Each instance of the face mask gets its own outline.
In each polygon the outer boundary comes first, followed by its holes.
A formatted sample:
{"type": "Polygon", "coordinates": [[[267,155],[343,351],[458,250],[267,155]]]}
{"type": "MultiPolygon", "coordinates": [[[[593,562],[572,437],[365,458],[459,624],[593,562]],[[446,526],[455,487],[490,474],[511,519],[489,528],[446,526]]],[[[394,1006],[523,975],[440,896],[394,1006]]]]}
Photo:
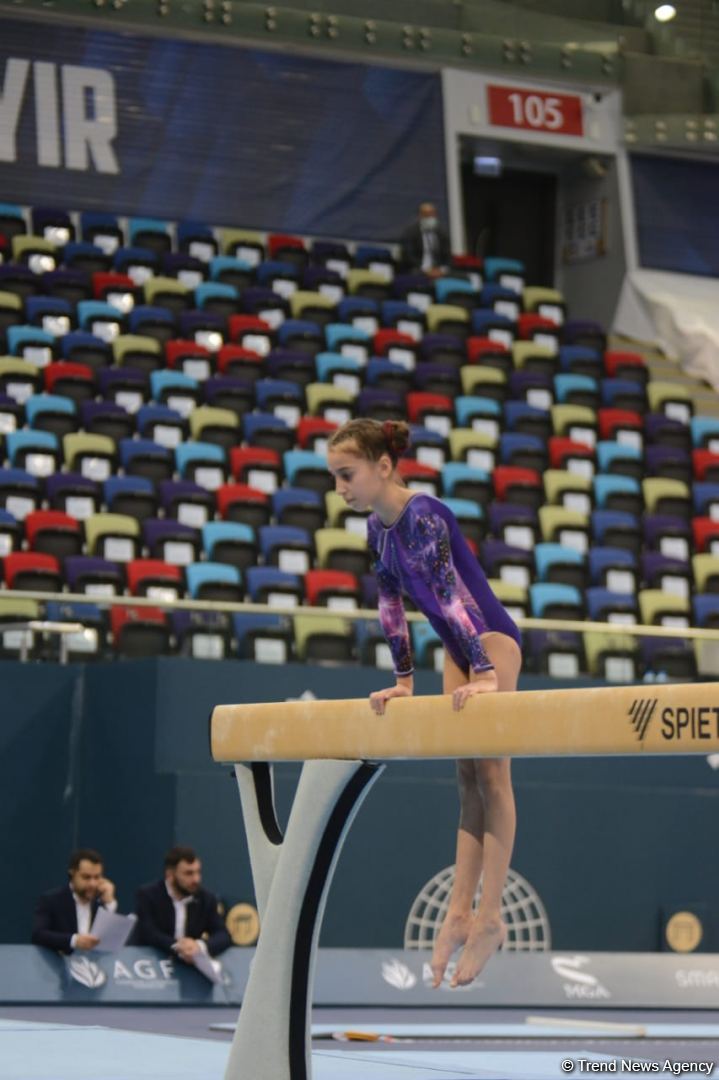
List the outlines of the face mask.
{"type": "Polygon", "coordinates": [[[438,225],[438,219],[435,217],[424,217],[420,219],[420,226],[423,230],[428,231],[436,229],[438,225]]]}

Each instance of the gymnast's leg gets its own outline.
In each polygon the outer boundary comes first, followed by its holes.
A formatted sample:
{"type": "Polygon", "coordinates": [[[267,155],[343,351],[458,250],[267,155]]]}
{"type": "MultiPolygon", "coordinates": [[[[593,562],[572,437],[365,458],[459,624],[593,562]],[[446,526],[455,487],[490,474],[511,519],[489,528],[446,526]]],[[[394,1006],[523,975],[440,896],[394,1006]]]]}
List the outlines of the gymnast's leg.
{"type": "MultiPolygon", "coordinates": [[[[457,767],[461,809],[457,841],[455,879],[447,914],[434,948],[432,966],[435,987],[439,987],[452,952],[464,946],[451,985],[463,985],[472,981],[504,939],[506,931],[500,916],[502,891],[509,866],[514,840],[516,820],[509,759],[459,760],[457,767]],[[484,871],[482,898],[477,912],[472,914],[472,903],[482,871],[484,871]]],[[[495,667],[497,691],[515,691],[521,664],[521,652],[515,642],[505,634],[491,633],[482,636],[483,644],[495,667]]],[[[468,676],[447,656],[444,671],[444,693],[450,693],[468,682],[468,676]]]]}

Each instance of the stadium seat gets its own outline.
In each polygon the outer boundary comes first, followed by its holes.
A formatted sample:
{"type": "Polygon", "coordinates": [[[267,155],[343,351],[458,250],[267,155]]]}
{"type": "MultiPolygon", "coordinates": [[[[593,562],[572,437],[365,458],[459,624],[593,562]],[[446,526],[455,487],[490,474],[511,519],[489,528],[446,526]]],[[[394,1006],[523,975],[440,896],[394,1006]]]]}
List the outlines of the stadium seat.
{"type": "Polygon", "coordinates": [[[295,647],[298,658],[304,662],[348,662],[354,659],[354,640],[351,625],[347,620],[335,615],[320,617],[305,615],[293,615],[295,647]]]}
{"type": "Polygon", "coordinates": [[[568,470],[550,469],[543,472],[543,478],[546,500],[549,505],[560,505],[570,510],[574,510],[584,514],[590,514],[592,507],[592,485],[589,479],[568,470]]]}
{"type": "Polygon", "coordinates": [[[189,594],[192,599],[235,603],[243,601],[244,595],[241,570],[236,566],[220,562],[200,562],[188,564],[185,568],[185,573],[189,594]]]}
{"type": "Polygon", "coordinates": [[[685,598],[670,594],[662,589],[644,589],[639,592],[638,596],[641,619],[642,623],[649,625],[660,625],[669,627],[684,628],[689,626],[690,618],[690,612],[689,601],[685,598]]]}
{"type": "Polygon", "coordinates": [[[27,515],[24,522],[28,546],[31,551],[50,554],[62,562],[67,556],[79,555],[82,551],[84,539],[81,527],[78,521],[66,513],[56,510],[38,510],[27,515]]]}
{"type": "MultiPolygon", "coordinates": [[[[255,530],[246,524],[234,522],[215,522],[209,521],[202,528],[202,542],[207,557],[214,562],[225,563],[243,571],[257,562],[257,546],[255,530]]],[[[193,557],[189,562],[196,561],[197,549],[194,550],[193,557]]]]}
{"type": "Polygon", "coordinates": [[[215,499],[213,493],[191,481],[177,481],[171,480],[161,482],[159,486],[160,499],[166,518],[174,518],[182,524],[195,528],[200,528],[215,515],[215,499]]]}
{"type": "Polygon", "coordinates": [[[502,540],[484,539],[481,544],[481,563],[486,573],[489,578],[498,578],[506,583],[519,585],[526,590],[532,581],[534,571],[534,557],[532,552],[505,544],[502,540]]]}
{"type": "Polygon", "coordinates": [[[78,472],[82,475],[96,482],[105,482],[116,468],[118,456],[115,442],[107,436],[79,432],[66,435],[63,440],[64,459],[69,470],[78,472]]]}
{"type": "Polygon", "coordinates": [[[603,588],[612,593],[625,594],[636,593],[638,589],[639,571],[635,554],[623,548],[607,546],[593,546],[588,553],[589,578],[592,585],[603,588]]]}
{"type": "Polygon", "coordinates": [[[247,568],[246,575],[247,586],[250,600],[255,603],[263,603],[271,606],[286,607],[294,607],[303,602],[304,592],[301,575],[288,572],[275,567],[255,567],[247,568]]]}
{"type": "Polygon", "coordinates": [[[232,649],[232,624],[229,614],[217,611],[174,611],[170,617],[171,632],[176,640],[178,654],[200,660],[217,660],[230,658],[232,649]]]}
{"type": "Polygon", "coordinates": [[[358,534],[335,528],[324,528],[316,531],[314,538],[317,554],[318,566],[323,569],[346,571],[353,574],[358,578],[370,569],[370,561],[365,539],[358,534]]]}
{"type": "Polygon", "coordinates": [[[56,436],[49,432],[25,430],[11,432],[6,437],[5,442],[7,457],[10,465],[15,469],[21,469],[38,478],[44,478],[53,474],[58,468],[61,460],[59,442],[56,436]]]}
{"type": "Polygon", "coordinates": [[[604,621],[617,624],[636,624],[638,612],[636,595],[632,593],[617,593],[602,587],[591,587],[585,591],[588,616],[592,621],[604,621]]]}
{"type": "Polygon", "coordinates": [[[126,475],[140,476],[148,478],[154,483],[158,483],[171,477],[174,471],[175,457],[171,450],[150,440],[142,439],[122,439],[119,444],[120,462],[126,475]]]}
{"type": "Polygon", "coordinates": [[[260,527],[269,523],[271,515],[271,507],[269,495],[264,492],[245,484],[226,484],[217,490],[217,506],[221,516],[224,520],[244,523],[256,530],[260,527]]]}
{"type": "Polygon", "coordinates": [[[590,520],[588,515],[562,506],[556,506],[544,505],[539,508],[538,517],[543,542],[559,543],[583,554],[587,553],[589,545],[590,520]]]}
{"type": "Polygon", "coordinates": [[[230,464],[232,475],[236,480],[271,495],[278,488],[282,471],[280,455],[277,451],[270,449],[250,447],[234,447],[230,452],[230,464]]]}
{"type": "Polygon", "coordinates": [[[322,494],[310,488],[289,487],[280,489],[272,495],[272,510],[279,524],[298,527],[312,533],[324,525],[326,516],[322,494]]]}
{"type": "Polygon", "coordinates": [[[587,572],[583,553],[561,543],[549,542],[543,542],[536,545],[534,552],[537,576],[540,582],[544,582],[570,585],[580,590],[585,588],[587,581],[587,572]]]}
{"type": "Polygon", "coordinates": [[[334,480],[327,470],[326,459],[320,455],[311,451],[293,450],[287,452],[283,455],[284,469],[288,483],[292,486],[313,490],[322,496],[334,487],[334,480]]]}
{"type": "Polygon", "coordinates": [[[304,577],[305,592],[308,603],[313,606],[323,606],[335,610],[355,610],[359,605],[359,584],[357,578],[354,574],[342,570],[309,570],[304,577]]]}
{"type": "Polygon", "coordinates": [[[585,632],[583,636],[588,671],[592,675],[609,683],[632,683],[637,680],[640,668],[640,655],[636,638],[620,632],[610,634],[593,632],[585,632]]]}
{"type": "MultiPolygon", "coordinates": [[[[227,476],[226,455],[221,447],[211,443],[189,441],[178,445],[175,449],[174,460],[178,474],[182,479],[189,480],[211,492],[215,492],[226,482],[227,476]]],[[[171,468],[168,476],[164,476],[160,479],[169,479],[173,472],[171,468]]]]}
{"type": "Polygon", "coordinates": [[[130,516],[111,513],[97,513],[85,520],[85,531],[88,554],[113,562],[128,563],[139,556],[140,542],[140,525],[136,519],[130,516]]]}
{"type": "Polygon", "coordinates": [[[581,591],[573,585],[549,582],[539,582],[531,585],[529,591],[532,616],[537,618],[573,620],[582,618],[584,614],[584,605],[581,591]]]}
{"type": "Polygon", "coordinates": [[[140,521],[157,515],[158,502],[152,482],[148,478],[137,476],[111,476],[103,484],[104,502],[110,512],[133,517],[140,521]]]}
{"type": "Polygon", "coordinates": [[[29,396],[25,404],[25,411],[29,426],[35,430],[49,431],[60,438],[69,433],[77,431],[79,424],[76,405],[73,401],[63,396],[47,394],[29,396]]]}
{"type": "Polygon", "coordinates": [[[0,506],[13,515],[16,520],[23,521],[27,514],[39,508],[43,498],[42,489],[38,478],[22,469],[4,468],[0,470],[0,506]]]}
{"type": "Polygon", "coordinates": [[[297,526],[278,525],[274,526],[263,526],[259,531],[259,539],[260,549],[265,563],[294,574],[305,574],[311,567],[314,546],[309,532],[297,526]]]}
{"type": "Polygon", "coordinates": [[[54,555],[38,552],[30,551],[28,552],[12,552],[5,557],[3,564],[4,578],[7,588],[26,591],[57,592],[63,587],[59,561],[54,555]]]}
{"type": "Polygon", "coordinates": [[[166,615],[159,609],[149,607],[114,606],[110,607],[110,621],[114,651],[121,657],[134,658],[157,656],[169,653],[171,648],[171,635],[166,615]]]}
{"type": "Polygon", "coordinates": [[[239,657],[243,659],[250,659],[263,663],[285,664],[294,656],[294,631],[291,619],[287,616],[274,614],[236,614],[232,616],[239,657]]]}
{"type": "Polygon", "coordinates": [[[126,567],[126,575],[128,587],[131,594],[137,596],[145,596],[149,598],[164,602],[180,599],[184,592],[182,573],[179,567],[157,559],[137,559],[129,562],[126,567]]]}

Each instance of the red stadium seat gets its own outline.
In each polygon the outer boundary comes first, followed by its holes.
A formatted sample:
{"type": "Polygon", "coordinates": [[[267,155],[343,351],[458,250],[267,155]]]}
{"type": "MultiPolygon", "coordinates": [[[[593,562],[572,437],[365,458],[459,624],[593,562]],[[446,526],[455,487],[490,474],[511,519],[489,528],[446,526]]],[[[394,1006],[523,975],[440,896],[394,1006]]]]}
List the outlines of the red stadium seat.
{"type": "Polygon", "coordinates": [[[559,331],[557,324],[551,320],[536,313],[522,313],[518,319],[518,335],[521,340],[530,340],[534,339],[536,335],[548,335],[556,338],[559,331]]]}
{"type": "Polygon", "coordinates": [[[254,351],[241,346],[228,344],[220,348],[217,355],[218,372],[223,375],[235,377],[249,378],[254,380],[260,376],[264,366],[264,357],[254,351]]]}
{"type": "Polygon", "coordinates": [[[603,440],[616,440],[618,432],[627,431],[636,431],[641,439],[643,427],[643,422],[640,414],[626,410],[606,408],[598,410],[597,415],[598,421],[599,437],[603,440]]]}
{"type": "Polygon", "coordinates": [[[216,491],[217,504],[223,519],[247,524],[256,529],[269,523],[271,516],[270,500],[268,494],[247,484],[225,484],[216,491]]]}
{"type": "Polygon", "coordinates": [[[529,505],[537,508],[543,503],[544,499],[541,476],[539,472],[533,469],[511,466],[497,466],[492,475],[496,497],[501,501],[521,505],[529,505]]]}
{"type": "Polygon", "coordinates": [[[155,559],[138,559],[128,563],[126,567],[127,582],[131,595],[146,596],[155,599],[179,599],[184,592],[182,572],[180,567],[155,559]]]}
{"type": "Polygon", "coordinates": [[[553,469],[566,469],[571,468],[570,463],[579,459],[585,460],[594,463],[595,453],[593,448],[584,443],[580,443],[563,436],[554,436],[549,439],[548,444],[550,464],[553,469]]]}
{"type": "Polygon", "coordinates": [[[489,367],[493,367],[508,373],[513,370],[513,359],[511,351],[502,344],[484,336],[470,336],[466,342],[467,356],[470,364],[481,364],[489,367]]]}
{"type": "Polygon", "coordinates": [[[108,298],[118,294],[123,295],[128,295],[134,299],[136,292],[135,284],[129,276],[125,274],[99,271],[92,274],[92,286],[94,300],[111,302],[108,298]]]}
{"type": "Polygon", "coordinates": [[[694,543],[697,553],[701,553],[706,552],[719,555],[719,522],[707,517],[697,517],[692,520],[692,528],[694,543]]]}
{"type": "Polygon", "coordinates": [[[280,454],[276,450],[259,447],[235,447],[230,452],[230,465],[233,476],[238,481],[268,492],[275,489],[279,484],[282,473],[280,454]],[[266,480],[265,476],[274,477],[274,487],[270,480],[266,480]]]}
{"type": "Polygon", "coordinates": [[[357,578],[354,574],[347,571],[333,570],[310,570],[304,576],[304,581],[306,597],[309,604],[315,606],[326,606],[330,607],[349,606],[348,601],[354,601],[353,606],[358,606],[360,597],[359,583],[357,578]]]}
{"type": "Polygon", "coordinates": [[[182,370],[184,361],[202,359],[211,367],[213,360],[212,353],[205,347],[191,340],[174,339],[165,343],[165,354],[167,367],[171,369],[182,370]]]}
{"type": "Polygon", "coordinates": [[[24,522],[28,544],[31,550],[51,555],[59,559],[81,554],[83,546],[83,536],[81,526],[75,518],[63,512],[55,510],[38,510],[27,515],[24,522]]]}
{"type": "Polygon", "coordinates": [[[373,339],[373,347],[375,355],[382,357],[388,356],[389,352],[392,347],[399,347],[411,351],[415,355],[417,343],[414,338],[409,335],[392,328],[383,328],[376,332],[373,339]]]}
{"type": "Polygon", "coordinates": [[[44,370],[45,388],[47,392],[71,398],[77,402],[90,401],[94,399],[96,393],[95,376],[92,368],[83,364],[60,361],[49,364],[44,370]]]}
{"type": "Polygon", "coordinates": [[[318,440],[324,443],[339,426],[335,423],[327,420],[323,417],[306,416],[301,418],[296,430],[298,448],[315,451],[318,440]]]}
{"type": "Polygon", "coordinates": [[[452,399],[444,395],[416,391],[408,394],[406,400],[408,415],[410,422],[432,428],[431,423],[426,425],[426,418],[432,416],[446,418],[450,427],[454,413],[452,399]]]}
{"type": "Polygon", "coordinates": [[[706,449],[695,449],[692,454],[692,458],[694,478],[700,481],[715,483],[719,481],[719,456],[706,449]]]}
{"type": "Polygon", "coordinates": [[[62,583],[58,559],[53,555],[36,552],[18,552],[7,555],[4,561],[4,569],[5,581],[9,588],[32,591],[44,591],[55,592],[60,590],[62,583]]]}
{"type": "Polygon", "coordinates": [[[228,331],[232,342],[254,350],[265,356],[270,351],[274,338],[274,334],[269,324],[257,316],[242,314],[230,316],[228,323],[228,331]]]}
{"type": "Polygon", "coordinates": [[[640,354],[626,351],[607,351],[604,357],[604,365],[607,376],[611,378],[619,378],[639,381],[643,383],[648,380],[648,373],[644,359],[640,354]]]}
{"type": "Polygon", "coordinates": [[[129,657],[140,657],[161,655],[170,651],[171,638],[166,616],[162,610],[149,607],[140,607],[113,606],[110,610],[110,622],[114,649],[117,653],[129,657]]]}
{"type": "Polygon", "coordinates": [[[414,483],[426,490],[430,489],[435,496],[439,493],[440,481],[440,471],[409,458],[400,458],[397,464],[397,472],[410,488],[414,483]]]}

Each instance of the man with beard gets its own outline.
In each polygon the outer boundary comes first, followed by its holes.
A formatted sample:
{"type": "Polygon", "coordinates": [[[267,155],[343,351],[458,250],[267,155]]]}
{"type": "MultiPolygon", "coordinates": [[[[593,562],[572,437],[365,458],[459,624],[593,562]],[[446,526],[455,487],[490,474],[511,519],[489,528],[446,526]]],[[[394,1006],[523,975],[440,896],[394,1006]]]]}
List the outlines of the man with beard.
{"type": "Polygon", "coordinates": [[[104,877],[102,856],[93,849],[79,849],[71,854],[68,864],[68,883],[62,887],[43,894],[39,899],[34,914],[31,938],[32,943],[68,954],[76,950],[91,950],[99,944],[99,938],[91,933],[92,924],[99,907],[104,906],[109,912],[115,912],[117,908],[114,883],[104,877]]]}
{"type": "Polygon", "coordinates": [[[136,909],[138,919],[136,935],[137,943],[172,952],[185,962],[192,964],[199,950],[203,950],[211,957],[216,957],[230,946],[231,939],[219,914],[216,897],[202,886],[202,865],[194,849],[186,846],[175,846],[168,851],[164,860],[164,879],[144,886],[138,890],[136,909]]]}

